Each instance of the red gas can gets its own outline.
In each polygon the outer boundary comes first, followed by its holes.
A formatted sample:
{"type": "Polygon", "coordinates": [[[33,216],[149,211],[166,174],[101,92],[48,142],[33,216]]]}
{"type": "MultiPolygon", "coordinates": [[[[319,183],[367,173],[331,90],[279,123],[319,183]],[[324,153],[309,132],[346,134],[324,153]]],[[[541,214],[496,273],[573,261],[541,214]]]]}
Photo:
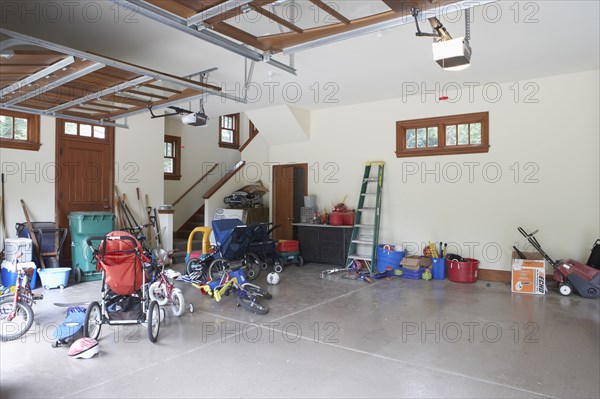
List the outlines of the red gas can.
{"type": "Polygon", "coordinates": [[[345,224],[343,223],[344,219],[344,213],[342,212],[332,212],[330,215],[330,225],[339,226],[345,224]]]}
{"type": "Polygon", "coordinates": [[[477,281],[478,267],[479,261],[475,259],[465,258],[466,262],[460,262],[457,260],[446,260],[447,276],[450,281],[462,283],[473,283],[477,281]]]}
{"type": "Polygon", "coordinates": [[[354,225],[355,215],[355,211],[353,210],[351,211],[347,211],[343,213],[343,225],[354,225]]]}

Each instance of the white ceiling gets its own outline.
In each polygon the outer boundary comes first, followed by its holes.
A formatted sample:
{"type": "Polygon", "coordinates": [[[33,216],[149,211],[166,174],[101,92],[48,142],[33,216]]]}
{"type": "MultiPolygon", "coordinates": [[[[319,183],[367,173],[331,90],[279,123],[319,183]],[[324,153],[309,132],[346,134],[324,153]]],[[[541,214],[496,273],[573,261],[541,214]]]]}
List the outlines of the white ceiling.
{"type": "MultiPolygon", "coordinates": [[[[471,44],[473,51],[471,68],[460,72],[443,71],[432,59],[431,39],[415,37],[414,23],[296,53],[294,62],[299,74],[294,76],[264,63],[256,63],[249,103],[245,105],[212,97],[206,103],[207,114],[213,116],[285,103],[286,98],[299,107],[311,109],[399,97],[407,83],[434,89],[438,81],[441,86],[449,82],[476,82],[482,85],[493,82],[506,82],[600,68],[600,32],[598,24],[600,1],[560,1],[548,0],[531,2],[501,1],[485,6],[479,6],[472,9],[471,44]]],[[[228,92],[241,95],[244,82],[244,58],[116,6],[107,0],[99,2],[71,2],[72,16],[65,5],[59,18],[51,9],[34,14],[11,16],[1,22],[3,27],[80,50],[89,51],[180,76],[215,67],[219,70],[210,75],[210,82],[221,86],[228,92]]],[[[454,37],[464,35],[464,16],[451,15],[439,18],[454,37]]],[[[276,55],[277,60],[288,63],[288,56],[276,55]]],[[[425,21],[421,26],[424,31],[430,25],[425,21]]],[[[35,1],[29,6],[46,2],[35,1]]]]}

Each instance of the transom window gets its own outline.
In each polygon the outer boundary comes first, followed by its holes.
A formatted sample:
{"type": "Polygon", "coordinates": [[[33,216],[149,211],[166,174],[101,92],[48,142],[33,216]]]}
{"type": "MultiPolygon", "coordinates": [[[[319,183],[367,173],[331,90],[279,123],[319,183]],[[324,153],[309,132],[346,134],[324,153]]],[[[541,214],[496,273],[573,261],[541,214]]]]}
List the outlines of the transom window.
{"type": "Polygon", "coordinates": [[[460,153],[474,153],[489,152],[489,137],[488,132],[489,112],[449,116],[402,121],[396,123],[396,153],[397,157],[437,155],[460,153]]]}
{"type": "Polygon", "coordinates": [[[5,110],[0,110],[0,146],[10,148],[39,151],[40,143],[40,117],[37,115],[33,115],[17,112],[5,110]]]}
{"type": "Polygon", "coordinates": [[[106,135],[107,131],[105,126],[101,126],[83,123],[64,121],[64,134],[70,136],[77,136],[87,138],[102,139],[102,140],[106,139],[106,135]]]}
{"type": "Polygon", "coordinates": [[[177,136],[164,135],[164,142],[163,164],[164,178],[167,180],[180,180],[181,176],[181,158],[180,154],[181,144],[181,138],[177,136]]]}
{"type": "Polygon", "coordinates": [[[238,114],[224,115],[220,117],[219,145],[220,147],[238,149],[239,147],[239,112],[238,114]]]}

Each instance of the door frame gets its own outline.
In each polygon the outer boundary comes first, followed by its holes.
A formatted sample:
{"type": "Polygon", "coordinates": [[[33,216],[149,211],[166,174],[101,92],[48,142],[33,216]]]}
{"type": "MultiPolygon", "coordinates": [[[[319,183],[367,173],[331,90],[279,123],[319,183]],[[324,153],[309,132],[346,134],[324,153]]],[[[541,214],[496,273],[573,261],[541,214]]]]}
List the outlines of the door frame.
{"type": "MultiPolygon", "coordinates": [[[[272,189],[273,194],[272,201],[272,221],[275,222],[275,217],[278,207],[276,195],[278,182],[277,179],[276,169],[283,168],[291,167],[294,169],[298,168],[303,169],[304,173],[304,195],[307,195],[308,189],[308,163],[291,163],[285,164],[273,165],[271,173],[273,178],[272,189]]],[[[294,220],[292,223],[296,223],[294,220]]]]}
{"type": "MultiPolygon", "coordinates": [[[[58,227],[66,227],[68,232],[68,237],[70,237],[70,226],[59,226],[62,216],[60,205],[60,179],[69,175],[65,171],[61,170],[60,159],[61,145],[63,141],[73,141],[88,142],[87,139],[82,139],[78,136],[70,137],[64,134],[64,122],[84,123],[85,122],[72,121],[66,118],[56,118],[55,125],[55,162],[57,175],[55,177],[55,222],[58,227]]],[[[109,154],[109,163],[110,165],[108,173],[109,185],[109,208],[105,211],[114,213],[114,201],[115,169],[115,127],[106,126],[106,131],[107,143],[109,154]]],[[[66,240],[64,245],[70,245],[70,241],[66,240]]],[[[63,216],[68,220],[68,214],[63,216]]]]}

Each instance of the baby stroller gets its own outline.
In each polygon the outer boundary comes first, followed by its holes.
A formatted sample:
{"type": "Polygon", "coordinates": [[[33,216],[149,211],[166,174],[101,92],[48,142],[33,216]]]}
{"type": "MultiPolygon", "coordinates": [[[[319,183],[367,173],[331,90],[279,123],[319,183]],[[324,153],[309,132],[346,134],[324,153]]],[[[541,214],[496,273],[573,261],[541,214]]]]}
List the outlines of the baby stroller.
{"type": "Polygon", "coordinates": [[[99,337],[102,324],[116,325],[147,324],[149,338],[154,344],[158,337],[160,325],[160,308],[156,300],[151,301],[148,292],[147,274],[145,267],[150,261],[144,254],[141,244],[132,234],[122,231],[114,231],[105,236],[90,237],[86,240],[92,251],[97,264],[97,270],[102,271],[102,283],[100,303],[94,301],[88,305],[84,325],[84,336],[95,339],[99,337]],[[97,249],[93,247],[92,241],[100,242],[97,249]]]}
{"type": "Polygon", "coordinates": [[[216,253],[212,255],[213,259],[210,264],[208,270],[208,277],[212,280],[219,280],[223,277],[224,271],[228,269],[233,270],[244,268],[248,280],[253,280],[257,278],[261,271],[261,260],[257,255],[249,250],[249,245],[258,226],[247,226],[239,219],[234,218],[232,219],[224,219],[214,220],[212,223],[213,230],[216,242],[216,253]]]}
{"type": "Polygon", "coordinates": [[[273,265],[274,271],[278,273],[282,272],[283,268],[283,263],[278,251],[277,250],[277,240],[271,239],[270,236],[273,230],[280,226],[277,225],[270,228],[271,223],[258,223],[250,225],[256,227],[253,231],[252,239],[249,245],[249,251],[254,254],[258,255],[261,262],[261,268],[266,270],[269,264],[273,265]]]}

